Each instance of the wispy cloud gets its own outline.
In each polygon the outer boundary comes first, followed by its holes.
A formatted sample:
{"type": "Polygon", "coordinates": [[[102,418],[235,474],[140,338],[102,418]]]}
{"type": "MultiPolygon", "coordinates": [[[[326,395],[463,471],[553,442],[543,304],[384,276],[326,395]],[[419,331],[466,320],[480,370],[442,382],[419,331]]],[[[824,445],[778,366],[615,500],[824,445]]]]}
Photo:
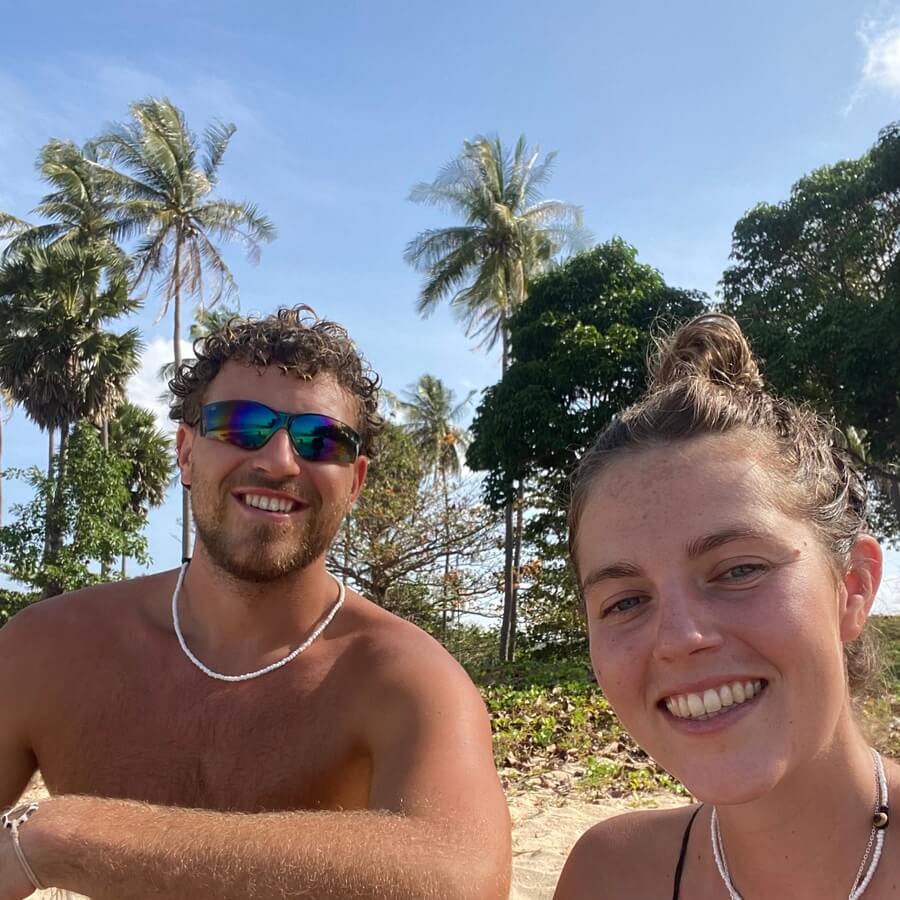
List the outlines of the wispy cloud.
{"type": "MultiPolygon", "coordinates": [[[[168,418],[168,402],[162,396],[166,390],[166,385],[160,377],[160,370],[173,360],[172,342],[157,336],[148,344],[142,356],[140,370],[129,380],[127,391],[129,401],[153,412],[156,418],[158,427],[167,433],[175,430],[175,423],[168,418]]],[[[181,340],[182,357],[186,359],[194,354],[190,342],[181,340]]]]}
{"type": "Polygon", "coordinates": [[[855,105],[870,92],[883,92],[895,97],[900,97],[900,11],[891,13],[866,17],[862,22],[857,32],[865,51],[865,56],[859,80],[844,113],[850,112],[855,105]]]}

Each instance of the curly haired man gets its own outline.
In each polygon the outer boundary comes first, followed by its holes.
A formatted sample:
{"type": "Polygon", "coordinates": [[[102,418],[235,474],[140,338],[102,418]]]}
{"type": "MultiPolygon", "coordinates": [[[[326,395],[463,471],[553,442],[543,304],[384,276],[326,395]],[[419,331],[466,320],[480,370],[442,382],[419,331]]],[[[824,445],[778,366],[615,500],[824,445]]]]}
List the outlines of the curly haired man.
{"type": "Polygon", "coordinates": [[[24,898],[39,884],[97,898],[189,898],[195,900],[262,898],[506,898],[510,860],[508,814],[492,762],[489,723],[477,692],[450,656],[425,634],[347,589],[325,569],[326,552],[362,487],[382,424],[377,411],[377,381],[342,328],[298,306],[262,319],[235,319],[197,345],[197,360],[185,363],[172,380],[180,478],[190,489],[197,536],[193,559],[181,569],[52,598],[28,608],[0,631],[0,810],[14,804],[39,766],[53,798],[9,813],[0,840],[0,900],[24,898]]]}

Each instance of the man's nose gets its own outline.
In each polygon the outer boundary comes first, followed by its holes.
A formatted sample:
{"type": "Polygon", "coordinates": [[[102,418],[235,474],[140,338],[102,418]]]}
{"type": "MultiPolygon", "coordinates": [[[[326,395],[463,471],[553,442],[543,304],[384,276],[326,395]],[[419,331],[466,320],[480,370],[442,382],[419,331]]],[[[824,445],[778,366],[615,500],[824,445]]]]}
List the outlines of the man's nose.
{"type": "Polygon", "coordinates": [[[283,477],[289,475],[297,475],[301,470],[301,459],[294,449],[293,444],[286,428],[282,427],[275,432],[265,445],[254,453],[254,468],[283,477]]]}

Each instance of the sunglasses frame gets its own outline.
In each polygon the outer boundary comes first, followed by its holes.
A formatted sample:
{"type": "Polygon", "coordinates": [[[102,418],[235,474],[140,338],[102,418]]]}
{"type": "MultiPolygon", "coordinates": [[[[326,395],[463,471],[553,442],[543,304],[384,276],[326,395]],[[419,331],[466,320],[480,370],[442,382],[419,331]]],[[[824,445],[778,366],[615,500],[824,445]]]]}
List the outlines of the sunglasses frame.
{"type": "Polygon", "coordinates": [[[264,447],[279,430],[283,429],[287,431],[294,452],[304,460],[310,462],[336,462],[340,464],[353,464],[361,454],[361,437],[351,426],[327,414],[307,412],[301,413],[291,413],[275,410],[258,401],[246,400],[232,400],[203,404],[198,427],[201,436],[228,444],[252,453],[264,447]],[[227,432],[223,429],[208,428],[207,417],[215,411],[224,407],[232,408],[238,405],[248,405],[261,408],[278,420],[276,424],[258,447],[244,447],[227,437],[227,432]],[[292,422],[309,417],[327,420],[328,424],[353,447],[353,458],[348,460],[328,460],[309,458],[298,447],[291,430],[292,422]]]}

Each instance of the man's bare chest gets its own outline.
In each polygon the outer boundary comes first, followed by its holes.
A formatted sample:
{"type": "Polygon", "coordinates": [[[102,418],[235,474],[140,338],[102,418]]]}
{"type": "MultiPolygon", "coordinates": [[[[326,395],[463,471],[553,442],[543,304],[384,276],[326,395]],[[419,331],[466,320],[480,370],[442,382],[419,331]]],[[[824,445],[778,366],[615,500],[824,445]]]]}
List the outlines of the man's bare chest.
{"type": "Polygon", "coordinates": [[[127,674],[99,689],[83,689],[54,716],[36,750],[47,787],[54,793],[77,793],[134,799],[158,804],[247,812],[286,809],[366,808],[370,783],[370,761],[365,736],[359,729],[339,677],[298,680],[281,670],[246,684],[214,682],[179,669],[174,675],[127,674]]]}

